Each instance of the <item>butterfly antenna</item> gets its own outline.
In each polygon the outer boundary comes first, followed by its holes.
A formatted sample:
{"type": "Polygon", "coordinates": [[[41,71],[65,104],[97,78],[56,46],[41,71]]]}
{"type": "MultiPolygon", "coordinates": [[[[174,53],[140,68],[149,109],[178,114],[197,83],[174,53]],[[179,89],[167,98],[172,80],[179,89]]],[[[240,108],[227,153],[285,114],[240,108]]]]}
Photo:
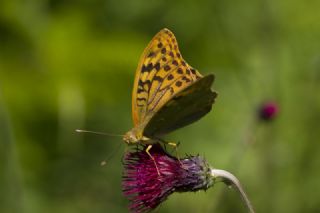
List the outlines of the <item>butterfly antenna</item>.
{"type": "Polygon", "coordinates": [[[117,134],[113,134],[101,132],[93,131],[78,129],[74,130],[79,133],[90,133],[100,135],[110,136],[117,137],[123,137],[123,135],[117,134]]]}
{"type": "Polygon", "coordinates": [[[123,144],[124,143],[119,143],[119,144],[109,155],[105,160],[101,161],[100,165],[103,166],[105,166],[109,160],[113,158],[114,155],[118,152],[120,148],[123,144]]]}

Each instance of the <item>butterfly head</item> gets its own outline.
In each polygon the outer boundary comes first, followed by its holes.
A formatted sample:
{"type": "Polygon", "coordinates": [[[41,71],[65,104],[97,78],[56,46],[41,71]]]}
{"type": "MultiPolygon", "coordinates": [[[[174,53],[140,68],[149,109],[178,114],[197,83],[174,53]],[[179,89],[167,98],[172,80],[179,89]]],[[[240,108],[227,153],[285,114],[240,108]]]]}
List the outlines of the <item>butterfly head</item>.
{"type": "Polygon", "coordinates": [[[143,133],[140,129],[136,128],[133,128],[133,129],[127,132],[123,137],[124,142],[128,144],[129,145],[131,145],[139,143],[148,143],[146,144],[152,143],[152,140],[149,138],[143,135],[143,133]]]}
{"type": "Polygon", "coordinates": [[[137,132],[133,130],[135,129],[128,131],[123,137],[123,141],[129,145],[138,143],[140,140],[139,134],[135,133],[137,132]]]}

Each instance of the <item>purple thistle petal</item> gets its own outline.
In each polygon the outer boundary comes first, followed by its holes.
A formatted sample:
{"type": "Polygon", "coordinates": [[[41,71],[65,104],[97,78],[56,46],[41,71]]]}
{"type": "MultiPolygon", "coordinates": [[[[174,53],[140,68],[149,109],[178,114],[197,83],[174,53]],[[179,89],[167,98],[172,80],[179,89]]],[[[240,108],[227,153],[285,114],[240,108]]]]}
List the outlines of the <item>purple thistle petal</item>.
{"type": "Polygon", "coordinates": [[[156,208],[161,203],[171,194],[176,191],[177,192],[196,191],[201,189],[205,190],[214,184],[210,172],[210,168],[206,161],[201,156],[192,156],[179,160],[165,152],[159,144],[155,144],[150,151],[158,167],[161,176],[159,176],[154,162],[146,152],[145,149],[138,149],[133,152],[127,153],[124,159],[124,165],[125,169],[123,177],[123,192],[130,202],[129,209],[133,212],[146,212],[156,208]]]}

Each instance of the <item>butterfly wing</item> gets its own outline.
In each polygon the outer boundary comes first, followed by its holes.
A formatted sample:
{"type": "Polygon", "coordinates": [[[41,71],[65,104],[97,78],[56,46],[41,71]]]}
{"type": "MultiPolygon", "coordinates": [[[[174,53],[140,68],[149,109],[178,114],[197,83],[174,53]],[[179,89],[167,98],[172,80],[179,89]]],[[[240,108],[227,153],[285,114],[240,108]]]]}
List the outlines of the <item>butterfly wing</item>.
{"type": "Polygon", "coordinates": [[[132,94],[132,113],[134,126],[142,129],[147,125],[149,121],[168,101],[174,97],[181,91],[188,87],[198,80],[202,78],[201,74],[196,70],[187,64],[183,59],[180,53],[176,39],[172,32],[167,29],[164,29],[155,35],[144,51],[140,59],[140,62],[136,71],[134,86],[132,94]]]}
{"type": "Polygon", "coordinates": [[[165,134],[174,130],[190,124],[198,120],[205,115],[210,111],[217,95],[217,93],[211,90],[211,86],[215,77],[211,74],[204,77],[195,82],[194,83],[177,94],[160,109],[151,119],[145,127],[144,131],[144,135],[149,137],[158,136],[165,134]]]}

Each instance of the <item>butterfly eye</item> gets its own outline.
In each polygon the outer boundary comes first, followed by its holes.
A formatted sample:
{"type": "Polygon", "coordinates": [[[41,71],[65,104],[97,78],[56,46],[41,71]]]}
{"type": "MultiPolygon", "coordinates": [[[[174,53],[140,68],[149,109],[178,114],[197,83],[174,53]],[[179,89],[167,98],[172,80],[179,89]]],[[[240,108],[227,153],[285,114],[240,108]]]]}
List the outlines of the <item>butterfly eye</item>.
{"type": "Polygon", "coordinates": [[[132,134],[131,136],[130,134],[130,139],[131,143],[136,143],[138,140],[136,136],[132,134]]]}
{"type": "Polygon", "coordinates": [[[130,131],[126,133],[123,138],[124,142],[126,142],[128,144],[136,143],[138,140],[136,136],[130,131]]]}
{"type": "Polygon", "coordinates": [[[123,137],[123,141],[128,144],[132,143],[131,142],[131,136],[130,132],[127,132],[123,137]]]}

